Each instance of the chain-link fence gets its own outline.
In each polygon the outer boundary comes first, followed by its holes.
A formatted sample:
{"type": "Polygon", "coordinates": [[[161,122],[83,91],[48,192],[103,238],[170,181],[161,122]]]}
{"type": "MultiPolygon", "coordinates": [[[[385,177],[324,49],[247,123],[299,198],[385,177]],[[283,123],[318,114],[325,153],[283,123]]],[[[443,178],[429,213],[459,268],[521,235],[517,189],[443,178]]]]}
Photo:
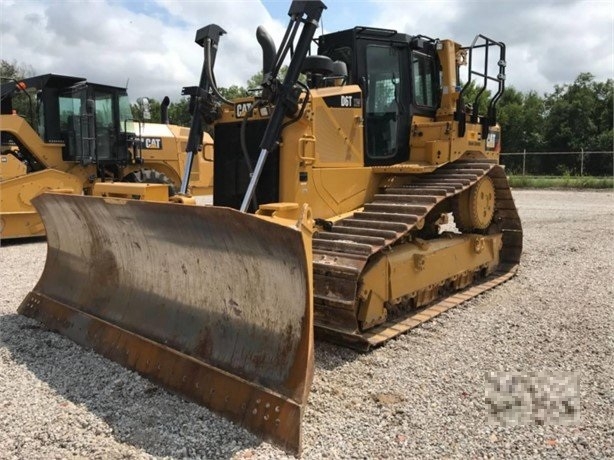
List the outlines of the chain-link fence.
{"type": "Polygon", "coordinates": [[[561,176],[567,175],[582,176],[612,177],[614,173],[614,151],[586,151],[582,150],[578,152],[523,152],[501,153],[501,163],[505,165],[509,174],[522,175],[561,176]]]}

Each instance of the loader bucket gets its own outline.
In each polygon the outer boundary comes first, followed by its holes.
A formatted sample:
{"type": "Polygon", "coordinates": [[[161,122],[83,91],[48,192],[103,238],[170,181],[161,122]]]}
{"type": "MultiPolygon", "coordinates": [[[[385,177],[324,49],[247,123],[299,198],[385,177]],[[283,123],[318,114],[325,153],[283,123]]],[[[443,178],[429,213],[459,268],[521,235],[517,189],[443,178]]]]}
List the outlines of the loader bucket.
{"type": "Polygon", "coordinates": [[[292,453],[299,453],[301,443],[301,418],[313,375],[313,323],[310,240],[303,232],[227,208],[198,206],[46,193],[32,200],[46,227],[48,244],[47,260],[41,279],[19,307],[20,313],[38,320],[83,346],[90,348],[205,406],[292,453]]]}

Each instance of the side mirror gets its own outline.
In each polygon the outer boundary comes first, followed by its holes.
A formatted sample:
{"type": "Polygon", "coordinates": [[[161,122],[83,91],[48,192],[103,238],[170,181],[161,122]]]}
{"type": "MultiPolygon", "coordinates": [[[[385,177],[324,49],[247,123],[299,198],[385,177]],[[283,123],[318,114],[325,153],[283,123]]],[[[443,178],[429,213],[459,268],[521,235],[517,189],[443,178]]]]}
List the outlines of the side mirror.
{"type": "Polygon", "coordinates": [[[138,104],[142,114],[143,120],[150,120],[151,118],[151,112],[149,99],[147,97],[137,98],[137,104],[138,104]]]}

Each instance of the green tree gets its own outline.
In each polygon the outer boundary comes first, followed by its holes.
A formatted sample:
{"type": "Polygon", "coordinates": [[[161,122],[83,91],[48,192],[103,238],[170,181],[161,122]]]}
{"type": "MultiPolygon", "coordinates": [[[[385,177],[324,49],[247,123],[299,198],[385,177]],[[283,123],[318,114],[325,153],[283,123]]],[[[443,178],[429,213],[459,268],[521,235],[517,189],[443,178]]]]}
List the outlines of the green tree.
{"type": "MultiPolygon", "coordinates": [[[[168,117],[171,124],[182,126],[190,126],[191,116],[189,112],[189,98],[183,96],[179,101],[170,103],[168,109],[168,117]]],[[[147,120],[144,119],[144,105],[137,103],[131,105],[132,115],[135,120],[156,123],[162,123],[161,112],[161,103],[155,99],[148,97],[150,118],[147,120]]]]}
{"type": "Polygon", "coordinates": [[[505,91],[498,105],[498,114],[499,122],[502,128],[502,144],[504,152],[539,151],[543,150],[544,146],[543,128],[544,122],[544,101],[536,92],[532,91],[525,93],[520,92],[513,87],[509,87],[505,91]]]}
{"type": "Polygon", "coordinates": [[[177,102],[171,102],[168,109],[168,114],[170,123],[175,125],[184,126],[190,126],[191,116],[189,110],[189,98],[183,97],[177,102]]]}
{"type": "Polygon", "coordinates": [[[595,92],[596,104],[594,111],[595,116],[594,118],[598,134],[595,140],[594,148],[598,150],[610,151],[614,149],[614,80],[609,79],[605,82],[595,82],[593,86],[595,92]]]}
{"type": "MultiPolygon", "coordinates": [[[[465,105],[468,109],[473,107],[476,101],[476,98],[483,87],[477,85],[475,80],[472,80],[464,91],[463,94],[463,101],[465,105]]],[[[486,115],[487,113],[488,103],[492,96],[490,89],[485,89],[480,95],[477,100],[478,104],[478,113],[481,115],[486,115]]]]}
{"type": "Polygon", "coordinates": [[[559,85],[555,86],[554,92],[546,97],[545,101],[547,114],[546,133],[549,149],[562,151],[595,150],[612,150],[613,108],[613,80],[609,79],[605,82],[595,82],[592,73],[581,73],[572,84],[559,85]]]}
{"type": "MultiPolygon", "coordinates": [[[[544,123],[544,101],[536,92],[532,91],[525,93],[520,92],[511,86],[505,90],[498,106],[498,117],[502,132],[502,152],[542,151],[544,147],[543,127],[544,123]]],[[[523,158],[517,157],[504,157],[503,160],[510,171],[520,173],[523,169],[523,158]]],[[[541,156],[531,156],[526,159],[526,167],[531,171],[539,171],[542,167],[542,163],[548,159],[541,156]]]]}
{"type": "Polygon", "coordinates": [[[223,87],[218,88],[219,92],[225,99],[230,100],[243,97],[247,97],[249,94],[246,88],[237,85],[233,85],[227,88],[223,87]]]}
{"type": "Polygon", "coordinates": [[[501,126],[502,134],[502,151],[507,152],[514,152],[521,151],[525,147],[524,118],[524,95],[512,87],[506,89],[498,105],[497,111],[498,121],[501,126]]]}
{"type": "Polygon", "coordinates": [[[26,64],[21,64],[16,61],[9,62],[3,59],[0,62],[0,76],[1,84],[11,80],[19,80],[33,76],[34,76],[34,69],[30,66],[26,64]]]}
{"type": "Polygon", "coordinates": [[[531,91],[524,96],[523,106],[524,108],[524,122],[523,131],[526,151],[543,151],[546,144],[544,136],[545,110],[544,99],[538,95],[535,91],[531,91]]]}
{"type": "MultiPolygon", "coordinates": [[[[248,89],[252,89],[259,88],[263,80],[263,73],[264,72],[260,71],[250,77],[247,81],[247,87],[248,89]]],[[[287,66],[284,66],[280,71],[284,76],[287,71],[287,66]]]]}
{"type": "Polygon", "coordinates": [[[131,106],[132,115],[135,120],[145,122],[157,123],[161,123],[161,106],[160,102],[153,98],[147,98],[149,102],[149,119],[145,119],[146,113],[145,106],[139,103],[133,104],[131,106]]]}
{"type": "MultiPolygon", "coordinates": [[[[25,92],[17,93],[12,97],[12,108],[19,114],[27,119],[31,126],[36,127],[36,122],[35,91],[26,89],[25,92]]],[[[21,64],[16,61],[9,62],[3,59],[0,62],[0,82],[3,84],[13,82],[17,82],[22,79],[34,76],[34,69],[30,66],[26,64],[21,64]]]]}
{"type": "MultiPolygon", "coordinates": [[[[611,151],[613,147],[613,80],[609,79],[605,82],[596,82],[593,75],[589,73],[581,73],[572,84],[557,85],[552,94],[546,96],[545,104],[546,114],[545,133],[548,149],[552,151],[560,151],[601,150],[611,151]]],[[[612,165],[611,154],[600,159],[596,157],[591,158],[588,164],[588,171],[594,174],[612,174],[612,165]]],[[[560,172],[578,173],[580,169],[580,158],[569,157],[558,159],[560,172]]]]}
{"type": "MultiPolygon", "coordinates": [[[[256,90],[260,88],[263,80],[263,71],[258,71],[247,80],[245,88],[244,86],[233,85],[227,88],[223,87],[218,88],[220,92],[226,99],[231,100],[236,98],[247,97],[253,94],[253,90],[256,90]]],[[[288,71],[288,66],[282,66],[279,72],[278,79],[282,81],[288,71]]],[[[304,83],[306,78],[302,74],[299,80],[304,83]]]]}

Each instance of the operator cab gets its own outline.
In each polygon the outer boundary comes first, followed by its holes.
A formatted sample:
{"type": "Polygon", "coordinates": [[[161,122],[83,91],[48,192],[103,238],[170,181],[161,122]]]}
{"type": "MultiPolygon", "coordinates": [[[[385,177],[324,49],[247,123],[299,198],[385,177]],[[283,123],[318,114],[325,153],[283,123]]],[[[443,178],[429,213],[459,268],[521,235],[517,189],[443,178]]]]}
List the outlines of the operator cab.
{"type": "Polygon", "coordinates": [[[365,166],[371,166],[396,164],[409,160],[409,126],[414,115],[434,118],[439,104],[440,84],[439,64],[434,40],[421,36],[415,37],[392,30],[366,27],[356,27],[351,29],[320,36],[318,40],[318,54],[329,57],[333,61],[343,61],[348,69],[347,84],[360,85],[363,95],[363,107],[365,124],[365,166]]]}
{"type": "MultiPolygon", "coordinates": [[[[132,116],[126,89],[103,85],[82,82],[75,85],[60,89],[57,96],[59,119],[59,128],[61,136],[65,143],[64,155],[66,160],[79,161],[83,163],[96,163],[102,166],[106,164],[114,164],[125,165],[129,159],[128,142],[132,135],[130,131],[132,116]]],[[[54,98],[51,102],[56,103],[54,98]]]]}
{"type": "MultiPolygon", "coordinates": [[[[130,105],[126,89],[117,87],[90,83],[82,78],[50,74],[22,79],[18,85],[26,94],[28,99],[25,109],[25,113],[36,119],[35,129],[44,142],[64,144],[62,153],[64,161],[74,161],[84,165],[94,163],[102,168],[106,165],[124,165],[128,163],[130,156],[129,148],[134,138],[130,105]],[[32,95],[35,91],[36,101],[32,101],[32,95]]],[[[13,99],[19,96],[15,82],[2,84],[2,114],[11,114],[15,106],[13,99]]]]}

